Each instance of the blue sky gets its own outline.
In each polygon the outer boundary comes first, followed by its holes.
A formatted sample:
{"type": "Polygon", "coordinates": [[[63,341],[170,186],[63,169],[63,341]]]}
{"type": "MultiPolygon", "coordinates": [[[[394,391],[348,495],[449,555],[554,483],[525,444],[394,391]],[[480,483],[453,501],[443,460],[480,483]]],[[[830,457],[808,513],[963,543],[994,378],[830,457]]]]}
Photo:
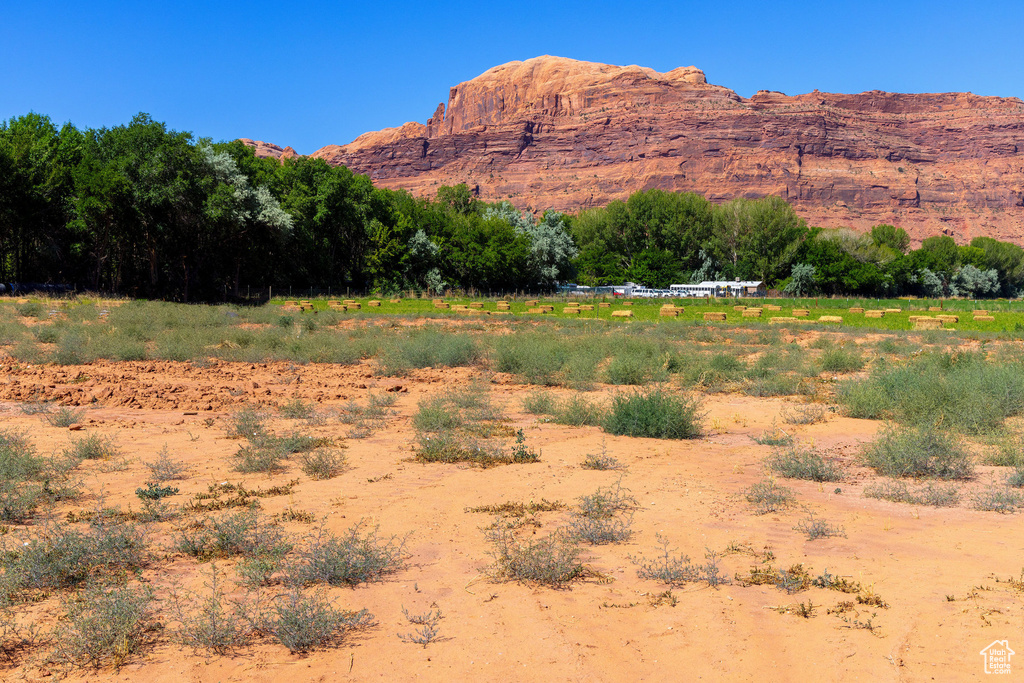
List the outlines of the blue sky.
{"type": "Polygon", "coordinates": [[[363,132],[427,119],[451,87],[503,62],[547,54],[615,64],[639,64],[663,71],[692,64],[704,70],[709,81],[750,97],[756,90],[858,92],[874,89],[908,92],[969,91],[985,95],[1024,97],[1024,15],[1020,1],[758,2],[540,2],[312,2],[59,2],[5,3],[0,10],[0,119],[35,111],[85,127],[117,126],[143,110],[174,128],[217,140],[248,137],[291,146],[306,154],[324,145],[346,143],[363,132]]]}

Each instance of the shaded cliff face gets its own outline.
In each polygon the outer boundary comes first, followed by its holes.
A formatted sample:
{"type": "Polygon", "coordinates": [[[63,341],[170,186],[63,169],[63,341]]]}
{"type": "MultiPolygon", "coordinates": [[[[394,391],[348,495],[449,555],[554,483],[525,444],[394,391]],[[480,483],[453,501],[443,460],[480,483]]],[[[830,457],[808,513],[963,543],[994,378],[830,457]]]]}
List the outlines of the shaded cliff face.
{"type": "Polygon", "coordinates": [[[661,73],[637,66],[621,67],[550,57],[541,57],[499,66],[451,89],[448,100],[425,122],[366,134],[347,145],[325,147],[312,155],[371,176],[377,185],[431,196],[438,186],[465,182],[487,201],[509,200],[520,208],[576,210],[626,198],[634,191],[651,188],[700,193],[715,201],[772,194],[784,196],[811,225],[865,228],[883,222],[905,227],[916,240],[942,232],[965,242],[980,234],[1024,243],[1024,103],[1015,98],[980,97],[969,94],[897,94],[874,91],[855,95],[814,93],[792,96],[763,91],[748,99],[707,82],[701,70],[691,67],[661,73]]]}

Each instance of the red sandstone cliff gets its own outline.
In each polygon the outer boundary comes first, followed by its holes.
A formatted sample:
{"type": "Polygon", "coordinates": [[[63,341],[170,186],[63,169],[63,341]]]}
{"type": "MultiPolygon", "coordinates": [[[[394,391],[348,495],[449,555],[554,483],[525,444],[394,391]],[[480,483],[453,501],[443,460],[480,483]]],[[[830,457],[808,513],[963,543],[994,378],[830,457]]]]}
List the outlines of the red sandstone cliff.
{"type": "Polygon", "coordinates": [[[312,155],[371,176],[377,185],[432,195],[439,185],[466,182],[488,201],[508,199],[521,208],[575,210],[625,198],[635,190],[653,188],[698,192],[715,201],[776,194],[785,198],[813,225],[865,228],[884,221],[906,228],[916,240],[942,231],[964,241],[981,234],[1024,243],[1024,103],[1015,98],[982,97],[969,94],[900,94],[875,91],[852,95],[815,92],[796,96],[763,91],[746,100],[727,88],[708,84],[701,70],[689,66],[662,73],[636,66],[620,67],[546,56],[499,66],[450,90],[447,106],[441,104],[425,125],[415,123],[363,135],[348,145],[323,147],[312,155]]]}

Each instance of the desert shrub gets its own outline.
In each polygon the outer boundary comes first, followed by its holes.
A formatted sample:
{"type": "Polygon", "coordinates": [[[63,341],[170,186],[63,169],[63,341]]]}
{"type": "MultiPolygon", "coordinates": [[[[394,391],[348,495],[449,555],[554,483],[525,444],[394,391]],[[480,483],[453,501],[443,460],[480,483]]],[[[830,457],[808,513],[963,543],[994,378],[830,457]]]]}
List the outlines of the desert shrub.
{"type": "Polygon", "coordinates": [[[571,517],[567,529],[568,534],[580,542],[596,545],[615,543],[620,543],[628,540],[632,534],[632,515],[628,515],[613,517],[592,517],[580,514],[576,514],[571,517]]]}
{"type": "Polygon", "coordinates": [[[1024,441],[1019,434],[1013,434],[999,440],[994,451],[987,454],[984,460],[985,464],[999,466],[1019,467],[1024,465],[1024,441]]]}
{"type": "Polygon", "coordinates": [[[767,461],[767,466],[774,472],[782,477],[820,482],[833,482],[842,480],[843,473],[841,469],[811,449],[791,444],[789,448],[776,451],[767,461]]]}
{"type": "Polygon", "coordinates": [[[1002,489],[991,489],[977,492],[971,502],[972,508],[981,511],[992,511],[1007,514],[1016,512],[1024,503],[1024,495],[1014,490],[1002,489]]]}
{"type": "Polygon", "coordinates": [[[621,385],[644,385],[654,381],[663,380],[665,375],[664,360],[659,357],[657,348],[634,345],[629,345],[613,357],[606,370],[606,375],[609,383],[621,385]]]}
{"type": "Polygon", "coordinates": [[[66,525],[49,523],[27,537],[18,539],[19,546],[5,549],[0,565],[4,570],[0,584],[6,597],[27,597],[25,591],[59,590],[80,584],[94,571],[101,568],[107,571],[122,572],[143,566],[148,541],[143,531],[135,524],[121,520],[115,515],[97,515],[87,533],[66,525]]]}
{"type": "Polygon", "coordinates": [[[755,442],[761,445],[777,446],[791,446],[794,442],[793,437],[788,434],[773,421],[771,428],[766,430],[756,437],[751,437],[755,442]]]}
{"type": "Polygon", "coordinates": [[[154,461],[145,463],[153,478],[157,483],[168,481],[186,479],[188,474],[188,467],[181,461],[172,460],[166,444],[158,454],[157,459],[154,461]]]}
{"type": "Polygon", "coordinates": [[[0,480],[28,480],[37,478],[44,470],[45,464],[44,459],[37,455],[35,448],[25,433],[12,430],[0,430],[0,480]]]}
{"type": "Polygon", "coordinates": [[[581,560],[582,551],[577,540],[564,531],[558,530],[541,539],[531,538],[521,542],[507,526],[499,521],[486,531],[487,539],[491,545],[490,553],[495,560],[491,570],[496,578],[541,584],[557,588],[563,587],[570,582],[583,577],[587,572],[581,560]]]}
{"type": "Polygon", "coordinates": [[[96,434],[92,434],[78,439],[72,439],[70,444],[64,451],[65,457],[77,460],[111,460],[122,454],[112,437],[102,437],[96,434]]]}
{"type": "Polygon", "coordinates": [[[629,394],[619,394],[614,397],[612,408],[605,420],[604,430],[615,435],[668,439],[685,439],[696,438],[701,435],[703,415],[699,413],[700,403],[697,398],[673,394],[661,388],[629,394]]]}
{"type": "Polygon", "coordinates": [[[755,514],[766,514],[778,511],[796,502],[792,489],[778,485],[774,480],[765,479],[748,488],[745,493],[746,500],[754,506],[755,514]]]}
{"type": "Polygon", "coordinates": [[[613,456],[608,455],[606,445],[602,443],[602,447],[600,453],[588,453],[585,458],[582,467],[586,469],[601,470],[613,470],[622,469],[626,466],[613,456]]]}
{"type": "Polygon", "coordinates": [[[429,609],[426,613],[411,614],[403,607],[402,612],[409,623],[417,627],[411,633],[403,634],[398,634],[400,639],[406,642],[423,645],[424,647],[440,639],[439,623],[443,616],[440,609],[429,609]]]}
{"type": "Polygon", "coordinates": [[[286,453],[280,448],[275,445],[249,445],[240,447],[233,457],[235,471],[243,473],[258,473],[273,474],[283,470],[286,453]]]}
{"type": "Polygon", "coordinates": [[[65,428],[77,423],[81,421],[85,412],[68,407],[62,407],[47,416],[47,422],[51,425],[56,427],[65,428]]]}
{"type": "Polygon", "coordinates": [[[741,387],[741,392],[748,396],[761,397],[788,396],[800,394],[803,386],[797,377],[786,374],[779,374],[761,378],[749,378],[744,381],[741,387]]]}
{"type": "Polygon", "coordinates": [[[242,511],[207,520],[197,527],[189,526],[179,531],[175,540],[175,546],[178,551],[204,560],[237,556],[248,558],[273,556],[282,557],[292,549],[292,544],[281,529],[275,526],[253,507],[242,511]]]}
{"type": "Polygon", "coordinates": [[[329,445],[332,440],[328,437],[315,436],[298,431],[291,431],[282,435],[270,434],[265,432],[250,438],[250,442],[255,446],[262,449],[275,449],[279,451],[285,456],[298,453],[307,452],[317,448],[329,445]]]}
{"type": "Polygon", "coordinates": [[[54,636],[55,650],[52,657],[66,666],[85,665],[97,668],[108,664],[117,670],[144,646],[149,635],[156,627],[152,607],[153,596],[151,590],[145,587],[117,586],[108,588],[94,586],[78,594],[70,596],[63,601],[66,616],[58,623],[54,636]]]}
{"type": "Polygon", "coordinates": [[[596,519],[605,519],[613,517],[617,514],[635,509],[638,505],[636,498],[630,494],[630,490],[623,487],[620,480],[614,486],[606,488],[599,488],[595,493],[582,496],[578,499],[577,510],[579,515],[596,519]]]}
{"type": "Polygon", "coordinates": [[[83,334],[77,331],[69,331],[61,335],[56,344],[56,348],[52,356],[52,361],[59,365],[81,365],[95,358],[86,352],[87,340],[83,334]]]}
{"type": "Polygon", "coordinates": [[[306,593],[296,590],[291,590],[277,597],[261,628],[294,654],[335,645],[351,630],[370,626],[375,618],[366,610],[355,612],[336,609],[331,601],[319,593],[306,593]]]}
{"type": "Polygon", "coordinates": [[[483,354],[479,344],[469,335],[432,329],[427,329],[410,333],[406,336],[394,339],[386,345],[377,360],[380,373],[387,375],[398,375],[403,374],[414,368],[439,367],[463,367],[477,364],[482,358],[483,354]]]}
{"type": "Polygon", "coordinates": [[[523,406],[527,413],[538,415],[550,415],[555,412],[556,402],[552,396],[542,391],[536,391],[530,393],[523,401],[523,406]]]}
{"type": "Polygon", "coordinates": [[[465,462],[483,467],[488,467],[505,464],[520,464],[533,463],[539,460],[539,454],[526,446],[524,433],[518,429],[515,443],[507,450],[503,444],[475,438],[465,433],[454,431],[439,433],[425,433],[420,435],[416,458],[422,462],[441,463],[465,462]]]}
{"type": "Polygon", "coordinates": [[[538,333],[518,333],[498,338],[494,341],[492,361],[495,371],[514,374],[529,384],[554,385],[563,382],[562,371],[572,354],[569,341],[538,333]]]}
{"type": "Polygon", "coordinates": [[[843,527],[834,525],[811,514],[805,519],[798,522],[794,529],[806,535],[808,540],[814,540],[838,536],[846,537],[845,529],[843,527]]]}
{"type": "Polygon", "coordinates": [[[245,642],[249,629],[236,608],[230,610],[225,606],[226,591],[215,563],[210,563],[210,581],[204,583],[205,591],[201,594],[189,591],[172,591],[171,596],[172,611],[179,624],[172,634],[175,641],[196,651],[204,651],[221,655],[230,653],[245,642]]]}
{"type": "Polygon", "coordinates": [[[463,424],[463,419],[460,411],[457,406],[453,405],[446,396],[439,396],[420,401],[418,411],[413,418],[413,425],[418,431],[435,432],[444,432],[460,428],[463,424]]]}
{"type": "Polygon", "coordinates": [[[578,541],[594,544],[618,543],[629,539],[632,533],[632,512],[637,506],[637,500],[621,484],[621,480],[612,487],[599,489],[593,494],[580,497],[567,528],[567,533],[578,541]]]}
{"type": "Polygon", "coordinates": [[[785,406],[780,413],[784,422],[788,424],[799,425],[807,425],[825,421],[827,414],[823,406],[812,404],[802,404],[804,405],[785,406]]]}
{"type": "Polygon", "coordinates": [[[712,587],[730,582],[723,574],[718,564],[718,555],[710,550],[705,553],[705,564],[693,564],[688,556],[676,553],[670,546],[668,539],[658,534],[657,539],[661,548],[660,553],[651,560],[640,556],[629,556],[630,560],[636,565],[638,578],[654,580],[675,587],[682,586],[690,582],[705,581],[712,587]]]}
{"type": "Polygon", "coordinates": [[[378,527],[368,528],[364,522],[360,522],[339,536],[334,536],[322,528],[317,528],[297,551],[297,559],[289,569],[289,580],[297,585],[323,584],[337,586],[349,586],[379,581],[405,567],[407,537],[381,536],[378,527]]]}
{"type": "Polygon", "coordinates": [[[1017,467],[1008,477],[1006,482],[1008,486],[1016,488],[1024,488],[1024,465],[1022,465],[1017,467]]]}
{"type": "Polygon", "coordinates": [[[916,505],[924,505],[936,507],[951,507],[958,504],[961,496],[959,488],[955,485],[941,486],[931,483],[916,489],[910,489],[904,482],[888,480],[865,486],[862,494],[866,497],[916,505]]]}
{"type": "Polygon", "coordinates": [[[303,472],[313,480],[323,480],[330,479],[340,474],[346,466],[347,459],[344,453],[335,449],[321,448],[302,454],[299,459],[299,463],[303,472]]]}
{"type": "Polygon", "coordinates": [[[954,435],[927,425],[916,427],[902,427],[895,425],[888,425],[876,441],[865,448],[861,455],[865,463],[881,475],[893,477],[922,477],[944,479],[966,479],[973,476],[974,468],[972,458],[960,439],[954,435]]]}
{"type": "Polygon", "coordinates": [[[29,302],[17,305],[16,310],[20,316],[28,318],[38,318],[44,315],[46,311],[41,303],[37,302],[29,302]]]}
{"type": "Polygon", "coordinates": [[[227,428],[227,438],[244,438],[249,439],[264,434],[266,430],[265,425],[267,417],[266,413],[252,407],[247,406],[234,414],[229,418],[227,428]]]}
{"type": "Polygon", "coordinates": [[[603,413],[601,407],[589,400],[583,394],[575,394],[557,403],[553,413],[553,420],[557,423],[572,426],[599,426],[603,419],[603,413]]]}
{"type": "Polygon", "coordinates": [[[308,419],[314,415],[316,406],[313,402],[308,403],[299,398],[295,398],[279,407],[278,411],[281,416],[290,419],[308,419]]]}
{"type": "Polygon", "coordinates": [[[0,430],[0,522],[22,522],[28,519],[40,504],[46,501],[71,499],[79,494],[80,484],[71,478],[71,472],[78,464],[78,460],[60,456],[45,458],[38,456],[34,447],[25,434],[9,430],[0,430]]]}
{"type": "Polygon", "coordinates": [[[987,361],[978,353],[930,353],[898,367],[882,363],[867,379],[850,381],[839,385],[837,398],[850,416],[873,419],[891,419],[911,424],[926,424],[945,427],[968,433],[986,433],[998,428],[1007,417],[1021,414],[1024,409],[1024,367],[1019,363],[995,363],[987,361]]]}
{"type": "Polygon", "coordinates": [[[849,350],[844,347],[833,347],[823,351],[818,360],[818,364],[822,372],[845,373],[855,372],[861,370],[865,364],[864,358],[855,350],[849,350]]]}

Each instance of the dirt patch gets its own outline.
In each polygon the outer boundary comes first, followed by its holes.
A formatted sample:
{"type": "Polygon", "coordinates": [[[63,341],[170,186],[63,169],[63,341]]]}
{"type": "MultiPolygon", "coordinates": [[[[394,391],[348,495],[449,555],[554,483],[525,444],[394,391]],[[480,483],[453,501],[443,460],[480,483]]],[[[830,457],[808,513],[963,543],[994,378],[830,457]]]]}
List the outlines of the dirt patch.
{"type": "MultiPolygon", "coordinates": [[[[377,625],[350,637],[340,647],[299,656],[266,642],[242,648],[236,656],[205,656],[173,644],[166,635],[115,675],[128,681],[313,680],[680,680],[690,671],[717,680],[796,680],[819,679],[918,680],[971,678],[983,671],[979,651],[995,639],[1019,637],[1023,595],[1004,580],[1021,572],[1023,517],[955,508],[909,506],[862,497],[861,489],[876,477],[855,462],[861,444],[874,438],[879,423],[830,415],[825,423],[786,428],[847,468],[843,482],[825,483],[779,480],[796,494],[795,506],[758,516],[743,494],[764,477],[763,460],[772,450],[754,442],[793,401],[724,394],[705,398],[707,436],[687,442],[609,436],[596,427],[568,428],[524,413],[522,399],[536,390],[474,369],[418,370],[403,378],[376,378],[368,363],[351,366],[235,363],[99,362],[84,367],[2,365],[0,417],[5,428],[25,431],[43,454],[58,451],[83,434],[109,437],[120,445],[125,461],[120,469],[88,461],[81,467],[88,495],[54,510],[58,519],[101,505],[140,509],[134,492],[150,478],[149,464],[164,447],[190,470],[173,502],[181,503],[225,481],[252,489],[295,484],[287,494],[258,499],[267,516],[301,511],[339,534],[361,520],[389,535],[408,535],[406,568],[383,581],[328,591],[341,607],[372,611],[377,625]],[[563,590],[497,581],[488,573],[492,550],[483,531],[494,518],[466,510],[510,502],[559,501],[569,507],[533,513],[525,538],[539,537],[567,523],[576,499],[620,481],[637,501],[628,542],[584,547],[588,576],[563,590]],[[540,463],[486,468],[412,462],[418,400],[486,380],[492,401],[541,456],[540,463]],[[293,459],[275,476],[242,475],[231,468],[240,441],[226,437],[229,415],[243,405],[279,406],[296,399],[314,403],[326,416],[317,423],[273,417],[267,427],[276,433],[300,430],[343,446],[350,466],[338,477],[318,482],[304,475],[293,459]],[[638,576],[634,557],[656,555],[659,535],[697,562],[712,550],[729,582],[714,589],[696,581],[676,588],[638,576]],[[811,587],[791,594],[772,585],[744,585],[733,578],[759,567],[787,568],[800,564],[814,577],[827,572],[867,586],[886,606],[862,603],[834,589],[811,587]],[[397,397],[390,411],[365,438],[355,438],[335,410],[386,392],[397,397]],[[81,430],[71,433],[21,409],[29,399],[85,407],[81,430]],[[441,609],[440,639],[423,648],[395,636],[413,630],[402,610],[415,613],[441,609]],[[810,514],[842,527],[846,535],[810,541],[793,527],[810,514]],[[581,466],[588,452],[614,456],[626,469],[598,472],[581,466]]],[[[211,567],[172,550],[159,555],[142,573],[164,609],[173,583],[199,590],[211,567]]],[[[53,596],[24,609],[46,630],[56,622],[59,601],[53,596]]],[[[11,679],[44,677],[51,666],[29,657],[1,674],[11,679]]],[[[151,525],[154,544],[170,548],[178,523],[151,525]]],[[[313,528],[291,516],[280,524],[298,539],[313,528]]],[[[601,386],[590,397],[607,403],[616,389],[601,386]]],[[[982,468],[976,488],[998,477],[994,468],[982,468]]],[[[235,563],[228,559],[217,564],[231,578],[235,563]]],[[[545,389],[564,398],[568,390],[545,389]]]]}

